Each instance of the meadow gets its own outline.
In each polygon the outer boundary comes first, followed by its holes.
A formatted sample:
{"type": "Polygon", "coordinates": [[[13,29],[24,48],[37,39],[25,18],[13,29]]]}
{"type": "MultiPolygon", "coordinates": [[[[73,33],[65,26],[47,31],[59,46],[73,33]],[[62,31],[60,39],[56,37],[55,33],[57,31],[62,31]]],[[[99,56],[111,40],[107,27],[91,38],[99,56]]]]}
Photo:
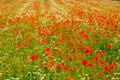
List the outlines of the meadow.
{"type": "Polygon", "coordinates": [[[0,80],[120,80],[120,1],[103,0],[0,0],[0,80]]]}

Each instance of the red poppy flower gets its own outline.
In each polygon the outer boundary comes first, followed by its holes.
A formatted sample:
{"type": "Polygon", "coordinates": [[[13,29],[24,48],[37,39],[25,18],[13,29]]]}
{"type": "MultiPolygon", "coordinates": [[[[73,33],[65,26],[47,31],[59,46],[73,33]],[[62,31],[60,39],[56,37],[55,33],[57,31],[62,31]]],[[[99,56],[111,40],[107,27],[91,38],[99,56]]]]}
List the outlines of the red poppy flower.
{"type": "Polygon", "coordinates": [[[31,43],[30,45],[30,42],[27,42],[26,45],[28,47],[30,47],[31,43]]]}
{"type": "Polygon", "coordinates": [[[30,37],[31,35],[32,34],[28,33],[27,32],[26,37],[30,37]]]}
{"type": "Polygon", "coordinates": [[[109,70],[110,66],[108,65],[107,64],[104,68],[105,71],[109,70]]]}
{"type": "Polygon", "coordinates": [[[64,66],[64,70],[68,71],[72,71],[72,68],[68,67],[69,66],[64,66]]]}
{"type": "Polygon", "coordinates": [[[64,40],[65,39],[65,35],[63,33],[62,36],[61,40],[64,40]]]}
{"type": "Polygon", "coordinates": [[[116,66],[115,62],[111,62],[113,63],[110,65],[110,68],[115,68],[115,64],[116,66]]]}
{"type": "Polygon", "coordinates": [[[46,52],[50,52],[50,48],[46,48],[46,50],[45,48],[46,52]]]}
{"type": "Polygon", "coordinates": [[[82,57],[79,53],[75,53],[74,56],[75,57],[77,58],[81,58],[82,57]]]}
{"type": "Polygon", "coordinates": [[[50,49],[51,48],[47,48],[45,49],[46,51],[46,56],[49,56],[51,52],[50,49]]]}
{"type": "Polygon", "coordinates": [[[83,34],[83,37],[87,39],[90,37],[86,34],[83,34]]]}
{"type": "Polygon", "coordinates": [[[70,46],[74,46],[73,42],[70,42],[70,46]]]}
{"type": "Polygon", "coordinates": [[[56,70],[60,70],[61,67],[60,64],[57,64],[55,67],[56,70]]]}
{"type": "Polygon", "coordinates": [[[82,46],[79,46],[79,50],[82,50],[82,46]]]}
{"type": "Polygon", "coordinates": [[[79,32],[80,37],[87,39],[90,37],[85,33],[84,29],[83,31],[79,32]]]}
{"type": "Polygon", "coordinates": [[[45,31],[43,30],[39,30],[38,32],[38,36],[43,36],[45,31]]]}
{"type": "Polygon", "coordinates": [[[63,61],[60,65],[63,67],[65,65],[63,61]]]}
{"type": "Polygon", "coordinates": [[[23,47],[21,46],[23,45],[19,44],[17,46],[16,44],[16,49],[19,50],[23,47]]]}
{"type": "Polygon", "coordinates": [[[16,34],[19,34],[23,31],[20,30],[16,30],[16,34]]]}
{"type": "Polygon", "coordinates": [[[72,52],[76,52],[76,49],[74,48],[72,48],[72,52]]]}
{"type": "Polygon", "coordinates": [[[95,62],[97,62],[99,58],[99,56],[94,56],[96,57],[92,60],[95,62]]]}
{"type": "Polygon", "coordinates": [[[87,62],[84,58],[84,61],[83,59],[81,63],[84,67],[87,63],[87,62]]]}
{"type": "Polygon", "coordinates": [[[5,73],[9,71],[6,69],[3,70],[4,74],[5,73]]]}
{"type": "Polygon", "coordinates": [[[89,67],[93,67],[93,63],[91,62],[89,62],[88,65],[89,67]]]}
{"type": "Polygon", "coordinates": [[[100,50],[96,53],[100,55],[106,54],[105,53],[105,52],[101,50],[100,50]]]}
{"type": "Polygon", "coordinates": [[[1,16],[0,16],[1,19],[3,17],[1,16]]]}
{"type": "Polygon", "coordinates": [[[38,54],[34,55],[29,56],[30,61],[31,60],[34,60],[38,58],[38,54]]]}
{"type": "Polygon", "coordinates": [[[2,43],[1,41],[2,46],[6,45],[5,44],[4,40],[2,43]]]}
{"type": "Polygon", "coordinates": [[[52,63],[48,63],[47,65],[48,69],[51,69],[53,64],[52,63]]]}
{"type": "Polygon", "coordinates": [[[115,47],[111,44],[108,44],[107,47],[109,49],[113,49],[115,47]]]}
{"type": "Polygon", "coordinates": [[[69,57],[68,60],[71,61],[72,61],[72,57],[69,57]]]}
{"type": "Polygon", "coordinates": [[[56,51],[56,52],[58,56],[62,53],[60,51],[56,51]]]}
{"type": "Polygon", "coordinates": [[[103,74],[99,72],[98,75],[98,77],[101,77],[102,75],[103,74]]]}
{"type": "Polygon", "coordinates": [[[106,63],[104,61],[100,61],[100,66],[102,66],[106,63]]]}
{"type": "Polygon", "coordinates": [[[47,65],[48,69],[51,69],[53,65],[54,61],[52,60],[51,59],[47,65]]]}
{"type": "Polygon", "coordinates": [[[91,54],[93,50],[90,48],[85,48],[84,51],[86,54],[91,54]]]}
{"type": "Polygon", "coordinates": [[[41,40],[41,44],[45,44],[45,40],[43,40],[45,39],[41,40]]]}

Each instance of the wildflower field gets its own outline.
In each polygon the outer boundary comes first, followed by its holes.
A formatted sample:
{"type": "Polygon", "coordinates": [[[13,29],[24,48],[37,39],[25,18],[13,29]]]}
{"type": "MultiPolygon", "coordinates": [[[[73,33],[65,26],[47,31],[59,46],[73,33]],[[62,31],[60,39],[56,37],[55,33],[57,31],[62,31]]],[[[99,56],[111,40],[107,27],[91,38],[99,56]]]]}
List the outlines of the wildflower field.
{"type": "Polygon", "coordinates": [[[120,80],[120,1],[104,0],[0,0],[0,80],[120,80]]]}

